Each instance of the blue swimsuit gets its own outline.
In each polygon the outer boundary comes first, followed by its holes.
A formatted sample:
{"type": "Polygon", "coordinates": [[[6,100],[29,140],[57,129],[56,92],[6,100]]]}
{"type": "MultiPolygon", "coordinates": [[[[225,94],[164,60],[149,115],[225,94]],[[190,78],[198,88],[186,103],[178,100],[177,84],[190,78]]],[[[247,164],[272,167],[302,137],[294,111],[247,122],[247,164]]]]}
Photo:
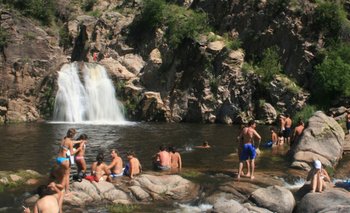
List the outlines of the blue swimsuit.
{"type": "Polygon", "coordinates": [[[254,146],[250,143],[246,144],[244,144],[242,152],[240,159],[241,160],[243,161],[246,160],[250,159],[251,160],[255,159],[256,155],[256,151],[254,146]]]}

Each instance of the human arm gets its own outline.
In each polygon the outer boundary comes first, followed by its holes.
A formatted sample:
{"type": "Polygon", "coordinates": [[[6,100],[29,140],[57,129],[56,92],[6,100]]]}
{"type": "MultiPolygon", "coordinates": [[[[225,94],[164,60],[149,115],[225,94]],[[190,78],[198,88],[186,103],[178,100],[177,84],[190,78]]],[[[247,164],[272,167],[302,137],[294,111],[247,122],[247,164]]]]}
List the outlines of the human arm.
{"type": "Polygon", "coordinates": [[[107,166],[107,169],[110,170],[114,167],[116,166],[116,161],[113,159],[111,163],[109,163],[111,164],[107,166]]]}
{"type": "Polygon", "coordinates": [[[133,178],[134,173],[133,175],[134,171],[133,172],[134,168],[133,170],[134,163],[132,159],[129,161],[129,174],[130,178],[133,178]]]}
{"type": "Polygon", "coordinates": [[[257,132],[255,129],[253,132],[254,137],[257,139],[258,139],[258,143],[256,147],[254,143],[254,146],[257,148],[259,148],[261,141],[261,137],[257,132]]]}
{"type": "Polygon", "coordinates": [[[178,161],[179,169],[183,168],[182,167],[182,161],[181,156],[182,155],[178,154],[178,159],[179,163],[178,161]]]}

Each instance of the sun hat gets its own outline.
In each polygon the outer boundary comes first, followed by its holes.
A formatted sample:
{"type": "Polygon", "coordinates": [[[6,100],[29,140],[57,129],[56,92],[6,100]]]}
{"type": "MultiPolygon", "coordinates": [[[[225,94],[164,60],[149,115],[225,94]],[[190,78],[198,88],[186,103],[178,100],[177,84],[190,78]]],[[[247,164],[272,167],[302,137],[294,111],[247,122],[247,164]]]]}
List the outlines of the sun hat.
{"type": "Polygon", "coordinates": [[[320,161],[319,160],[315,160],[314,163],[314,167],[317,169],[321,169],[322,165],[320,161]]]}

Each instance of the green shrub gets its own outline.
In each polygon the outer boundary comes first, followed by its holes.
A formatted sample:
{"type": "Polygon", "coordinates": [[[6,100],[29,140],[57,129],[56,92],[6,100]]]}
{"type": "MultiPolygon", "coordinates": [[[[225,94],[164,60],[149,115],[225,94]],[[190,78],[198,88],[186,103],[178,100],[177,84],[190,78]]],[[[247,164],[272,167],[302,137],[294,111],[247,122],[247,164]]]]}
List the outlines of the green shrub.
{"type": "Polygon", "coordinates": [[[40,21],[45,25],[49,25],[53,19],[53,17],[55,13],[54,0],[3,0],[4,3],[12,6],[20,11],[26,16],[32,17],[40,21]]]}
{"type": "Polygon", "coordinates": [[[168,4],[163,0],[145,0],[143,8],[140,16],[136,19],[134,24],[131,27],[131,34],[135,36],[148,32],[152,31],[158,27],[162,27],[165,31],[165,38],[172,48],[176,48],[179,43],[186,38],[190,38],[195,39],[199,33],[208,32],[208,22],[207,16],[204,12],[199,12],[172,4],[168,4]]]}
{"type": "Polygon", "coordinates": [[[306,124],[309,119],[316,111],[316,107],[312,105],[305,105],[302,110],[298,112],[293,116],[293,121],[294,119],[295,123],[300,119],[306,124]]]}
{"type": "Polygon", "coordinates": [[[261,61],[258,65],[258,66],[257,70],[258,74],[262,75],[263,81],[267,83],[271,81],[275,75],[280,73],[282,69],[280,62],[280,58],[278,54],[278,48],[276,47],[270,47],[272,48],[267,48],[263,53],[263,57],[261,61]]]}
{"type": "Polygon", "coordinates": [[[315,10],[314,16],[314,20],[313,24],[316,31],[317,30],[325,33],[326,38],[335,38],[337,39],[340,34],[342,27],[346,20],[346,12],[343,7],[343,5],[337,2],[325,1],[319,1],[318,5],[315,10]]]}
{"type": "Polygon", "coordinates": [[[69,30],[67,25],[63,25],[59,30],[59,45],[65,49],[70,48],[68,47],[72,46],[72,39],[70,35],[69,34],[69,30]]]}
{"type": "Polygon", "coordinates": [[[195,39],[199,34],[203,32],[208,31],[208,27],[207,15],[204,13],[191,10],[175,5],[169,4],[171,5],[167,5],[165,14],[164,19],[165,17],[164,23],[167,27],[166,34],[165,36],[172,47],[176,47],[182,40],[186,38],[190,38],[195,39]]]}
{"type": "Polygon", "coordinates": [[[328,49],[324,54],[325,56],[323,61],[319,64],[315,66],[314,81],[314,85],[316,85],[312,90],[314,96],[316,101],[323,105],[328,105],[333,98],[341,96],[346,97],[350,97],[350,44],[346,43],[341,43],[328,49]]]}
{"type": "Polygon", "coordinates": [[[82,9],[87,12],[87,11],[91,11],[93,8],[93,7],[97,1],[98,0],[84,0],[83,4],[82,5],[82,9]]]}

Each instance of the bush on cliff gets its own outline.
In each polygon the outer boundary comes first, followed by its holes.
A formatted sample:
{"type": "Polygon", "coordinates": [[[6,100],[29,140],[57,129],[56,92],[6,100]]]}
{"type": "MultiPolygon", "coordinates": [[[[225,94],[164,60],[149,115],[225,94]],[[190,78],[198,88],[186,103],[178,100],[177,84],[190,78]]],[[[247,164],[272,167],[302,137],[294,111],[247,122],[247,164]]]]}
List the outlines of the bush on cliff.
{"type": "Polygon", "coordinates": [[[328,40],[331,39],[336,39],[340,36],[341,30],[346,23],[346,12],[344,9],[342,4],[337,2],[338,1],[318,1],[318,5],[315,10],[314,16],[314,21],[313,23],[315,30],[323,32],[328,40]]]}
{"type": "Polygon", "coordinates": [[[145,0],[143,8],[140,16],[136,19],[134,23],[131,27],[131,32],[132,36],[139,36],[143,33],[153,31],[157,28],[162,28],[165,32],[164,36],[171,48],[176,48],[180,44],[183,39],[188,38],[195,39],[198,34],[203,33],[209,31],[208,26],[208,19],[206,14],[202,12],[199,12],[176,5],[172,4],[168,4],[163,0],[145,0]]]}
{"type": "Polygon", "coordinates": [[[278,48],[276,47],[270,47],[272,48],[267,48],[263,53],[263,57],[258,66],[257,70],[258,74],[262,75],[263,81],[267,83],[268,83],[272,80],[275,75],[280,73],[282,69],[280,62],[280,58],[278,54],[278,48]]]}
{"type": "Polygon", "coordinates": [[[315,74],[313,92],[315,96],[316,101],[320,104],[325,105],[329,104],[333,98],[341,96],[346,97],[350,97],[350,44],[346,43],[341,43],[330,48],[325,52],[325,56],[323,61],[319,64],[315,66],[315,74]]]}
{"type": "Polygon", "coordinates": [[[40,21],[45,25],[49,25],[53,19],[54,13],[54,0],[0,0],[1,3],[7,4],[12,6],[23,13],[23,15],[32,17],[39,20],[40,21]]]}

